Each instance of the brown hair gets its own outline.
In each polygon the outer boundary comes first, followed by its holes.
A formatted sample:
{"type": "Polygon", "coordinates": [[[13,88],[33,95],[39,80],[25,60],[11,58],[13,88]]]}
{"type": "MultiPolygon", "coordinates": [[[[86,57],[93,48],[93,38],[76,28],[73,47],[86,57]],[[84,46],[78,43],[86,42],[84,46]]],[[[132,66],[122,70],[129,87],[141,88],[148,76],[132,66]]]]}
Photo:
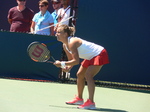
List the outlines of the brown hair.
{"type": "Polygon", "coordinates": [[[64,32],[68,34],[68,36],[74,36],[75,32],[75,28],[73,27],[68,27],[70,26],[63,24],[65,25],[60,25],[59,28],[61,27],[62,28],[64,32]]]}
{"type": "Polygon", "coordinates": [[[49,3],[47,0],[41,0],[37,3],[41,4],[40,3],[46,6],[50,4],[49,3]]]}

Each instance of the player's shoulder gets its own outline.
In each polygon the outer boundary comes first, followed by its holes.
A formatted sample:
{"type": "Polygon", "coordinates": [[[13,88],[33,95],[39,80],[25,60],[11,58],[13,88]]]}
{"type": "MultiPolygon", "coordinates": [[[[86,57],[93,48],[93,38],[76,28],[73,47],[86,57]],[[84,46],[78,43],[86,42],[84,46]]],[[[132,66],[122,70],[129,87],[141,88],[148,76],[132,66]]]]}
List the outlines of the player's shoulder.
{"type": "Polygon", "coordinates": [[[81,38],[79,37],[74,36],[70,39],[75,40],[81,40],[81,38]]]}
{"type": "Polygon", "coordinates": [[[81,41],[81,39],[77,37],[73,37],[70,39],[70,43],[75,43],[73,44],[77,43],[80,43],[81,41]]]}
{"type": "Polygon", "coordinates": [[[76,47],[76,48],[80,46],[82,42],[82,40],[80,38],[76,37],[72,37],[70,40],[69,46],[76,47]]]}

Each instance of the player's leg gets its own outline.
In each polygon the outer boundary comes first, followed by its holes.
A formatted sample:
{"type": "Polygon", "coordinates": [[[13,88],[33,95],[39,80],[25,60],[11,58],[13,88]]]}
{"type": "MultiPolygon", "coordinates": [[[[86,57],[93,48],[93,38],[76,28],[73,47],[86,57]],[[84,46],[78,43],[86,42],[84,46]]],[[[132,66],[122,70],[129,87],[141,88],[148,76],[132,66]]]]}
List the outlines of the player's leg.
{"type": "Polygon", "coordinates": [[[86,68],[81,65],[77,73],[77,87],[78,93],[78,97],[82,99],[83,98],[82,94],[83,96],[83,92],[85,84],[85,75],[87,68],[86,68]]]}
{"type": "Polygon", "coordinates": [[[94,102],[94,97],[95,87],[95,83],[94,79],[93,79],[96,74],[101,70],[102,66],[97,66],[91,65],[93,66],[89,66],[86,72],[85,76],[87,83],[89,95],[89,99],[93,102],[94,102]]]}
{"type": "Polygon", "coordinates": [[[82,96],[85,84],[85,73],[87,68],[85,68],[81,65],[77,73],[77,95],[73,100],[69,101],[66,102],[66,104],[80,105],[84,104],[83,103],[83,99],[82,96]]]}
{"type": "Polygon", "coordinates": [[[77,108],[84,109],[96,109],[94,101],[94,97],[95,87],[95,82],[93,78],[97,73],[101,70],[102,66],[98,66],[92,65],[88,67],[86,71],[85,76],[87,83],[89,95],[89,99],[82,105],[81,105],[77,108]]]}

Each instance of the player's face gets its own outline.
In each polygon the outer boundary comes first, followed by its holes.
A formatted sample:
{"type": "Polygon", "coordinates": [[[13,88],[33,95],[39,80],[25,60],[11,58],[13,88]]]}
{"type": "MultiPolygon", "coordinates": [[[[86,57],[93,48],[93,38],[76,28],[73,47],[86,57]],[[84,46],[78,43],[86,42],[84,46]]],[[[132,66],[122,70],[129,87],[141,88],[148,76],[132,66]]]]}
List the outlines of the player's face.
{"type": "Polygon", "coordinates": [[[57,29],[55,36],[56,36],[58,41],[64,42],[65,38],[67,37],[67,33],[65,33],[61,27],[57,29]]]}

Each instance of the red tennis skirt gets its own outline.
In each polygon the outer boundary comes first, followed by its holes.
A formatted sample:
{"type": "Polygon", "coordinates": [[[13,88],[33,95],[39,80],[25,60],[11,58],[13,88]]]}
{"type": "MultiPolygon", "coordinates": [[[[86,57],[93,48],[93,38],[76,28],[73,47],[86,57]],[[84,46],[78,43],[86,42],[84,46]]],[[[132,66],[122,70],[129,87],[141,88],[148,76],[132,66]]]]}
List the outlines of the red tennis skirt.
{"type": "Polygon", "coordinates": [[[82,66],[86,68],[91,65],[95,65],[100,66],[106,64],[110,63],[109,62],[108,54],[106,50],[107,49],[103,49],[100,54],[94,57],[90,60],[84,59],[81,63],[82,66]]]}

